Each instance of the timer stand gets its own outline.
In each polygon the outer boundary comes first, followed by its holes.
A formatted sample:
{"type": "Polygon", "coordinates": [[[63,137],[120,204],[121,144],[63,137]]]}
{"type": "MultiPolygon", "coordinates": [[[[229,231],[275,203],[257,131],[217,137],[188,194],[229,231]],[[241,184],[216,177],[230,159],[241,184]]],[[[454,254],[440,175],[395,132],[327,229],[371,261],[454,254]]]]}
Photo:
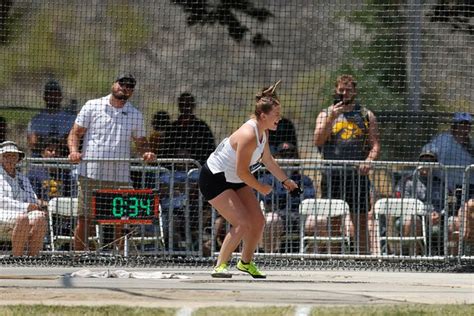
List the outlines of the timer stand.
{"type": "Polygon", "coordinates": [[[130,236],[130,224],[134,224],[155,225],[159,220],[159,198],[156,190],[146,189],[101,189],[93,192],[92,207],[92,215],[97,225],[102,225],[106,224],[121,227],[125,233],[124,244],[124,256],[128,256],[130,241],[133,237],[130,236]]]}

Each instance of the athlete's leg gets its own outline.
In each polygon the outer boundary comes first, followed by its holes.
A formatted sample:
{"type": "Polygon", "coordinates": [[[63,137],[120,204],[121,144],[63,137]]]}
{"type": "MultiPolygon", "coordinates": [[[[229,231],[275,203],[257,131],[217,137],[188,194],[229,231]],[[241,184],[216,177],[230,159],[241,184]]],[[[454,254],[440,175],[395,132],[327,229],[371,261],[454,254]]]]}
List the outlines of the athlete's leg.
{"type": "Polygon", "coordinates": [[[248,263],[252,260],[256,248],[260,240],[261,240],[265,224],[265,219],[255,194],[252,188],[246,186],[236,191],[236,192],[242,202],[245,206],[244,210],[245,214],[245,220],[248,230],[243,236],[242,261],[248,263]]]}
{"type": "Polygon", "coordinates": [[[216,266],[219,266],[223,263],[227,263],[233,251],[237,248],[245,234],[247,234],[250,229],[250,220],[247,216],[246,206],[242,202],[240,198],[235,191],[230,189],[223,192],[213,199],[208,201],[232,226],[230,230],[227,234],[222,244],[216,266]]]}

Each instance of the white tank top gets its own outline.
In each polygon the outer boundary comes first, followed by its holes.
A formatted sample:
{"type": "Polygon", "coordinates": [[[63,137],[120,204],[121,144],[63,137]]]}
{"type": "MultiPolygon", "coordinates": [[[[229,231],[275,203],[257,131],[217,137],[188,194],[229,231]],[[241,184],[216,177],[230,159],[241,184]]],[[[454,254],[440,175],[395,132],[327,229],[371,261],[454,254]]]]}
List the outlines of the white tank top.
{"type": "MultiPolygon", "coordinates": [[[[225,177],[227,182],[234,183],[242,183],[243,181],[236,175],[236,151],[232,147],[228,136],[218,145],[216,149],[209,157],[207,161],[207,164],[210,170],[214,174],[224,172],[225,177]]],[[[257,146],[252,155],[249,168],[258,163],[262,156],[267,139],[265,132],[260,143],[256,122],[253,120],[249,120],[244,124],[250,124],[254,129],[256,137],[257,146]]]]}

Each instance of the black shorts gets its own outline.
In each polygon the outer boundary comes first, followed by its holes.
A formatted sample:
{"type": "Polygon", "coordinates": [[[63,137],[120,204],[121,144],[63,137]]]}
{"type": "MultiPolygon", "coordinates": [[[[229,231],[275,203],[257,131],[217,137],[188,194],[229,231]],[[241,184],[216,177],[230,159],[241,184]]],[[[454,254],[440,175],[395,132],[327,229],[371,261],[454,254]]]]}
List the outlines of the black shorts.
{"type": "Polygon", "coordinates": [[[356,171],[346,170],[345,174],[340,169],[324,172],[321,185],[322,191],[322,197],[325,198],[341,199],[346,201],[349,205],[350,212],[353,214],[368,213],[370,206],[370,182],[367,175],[361,175],[356,171]],[[332,185],[328,185],[330,181],[332,185]]]}
{"type": "Polygon", "coordinates": [[[199,182],[199,187],[201,192],[206,200],[211,200],[226,190],[230,189],[233,190],[237,190],[242,188],[247,185],[244,183],[233,183],[227,182],[225,177],[224,172],[213,174],[209,169],[206,162],[206,164],[204,164],[200,173],[199,182]]]}

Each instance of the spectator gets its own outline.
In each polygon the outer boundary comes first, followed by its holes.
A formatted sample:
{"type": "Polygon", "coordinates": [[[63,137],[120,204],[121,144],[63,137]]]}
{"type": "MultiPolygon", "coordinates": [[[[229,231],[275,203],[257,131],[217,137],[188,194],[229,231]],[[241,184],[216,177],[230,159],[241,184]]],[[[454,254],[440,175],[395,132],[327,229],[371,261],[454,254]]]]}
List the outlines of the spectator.
{"type": "Polygon", "coordinates": [[[0,143],[0,158],[1,162],[0,175],[0,233],[10,235],[12,243],[12,252],[13,256],[22,256],[26,246],[28,256],[37,256],[43,247],[43,242],[47,227],[46,215],[39,200],[37,198],[27,177],[17,171],[17,164],[26,156],[14,142],[8,141],[0,143]]]}
{"type": "MultiPolygon", "coordinates": [[[[44,201],[49,201],[51,198],[61,196],[76,196],[76,187],[71,178],[71,170],[63,169],[56,166],[49,166],[47,167],[42,164],[32,164],[28,173],[28,177],[37,196],[44,201]]],[[[41,158],[58,158],[58,140],[55,138],[48,138],[42,145],[41,158]]],[[[49,162],[50,164],[55,162],[49,162]]]]}
{"type": "MultiPolygon", "coordinates": [[[[283,143],[287,143],[291,144],[296,148],[298,148],[297,138],[296,134],[296,130],[293,123],[288,119],[283,116],[278,125],[276,131],[269,131],[269,145],[271,150],[273,154],[277,154],[277,147],[283,143]]],[[[299,157],[297,150],[294,159],[298,159],[299,157]]]]}
{"type": "MultiPolygon", "coordinates": [[[[264,202],[266,223],[263,235],[263,246],[265,252],[279,252],[281,249],[281,243],[286,233],[289,238],[291,234],[297,235],[297,240],[299,237],[299,229],[300,223],[299,212],[300,196],[293,196],[289,194],[282,184],[269,173],[266,173],[259,177],[259,181],[270,185],[274,188],[271,193],[265,196],[260,196],[260,200],[264,202]]],[[[303,191],[303,199],[310,198],[315,198],[315,192],[313,184],[310,178],[300,173],[299,170],[293,170],[289,176],[303,191]]],[[[278,145],[276,151],[275,158],[280,159],[297,159],[298,155],[297,148],[291,143],[284,142],[278,145]]],[[[286,250],[299,250],[298,245],[289,244],[286,250]]]]}
{"type": "MultiPolygon", "coordinates": [[[[416,170],[411,174],[402,178],[397,185],[395,193],[398,198],[416,198],[425,203],[430,218],[428,222],[430,229],[432,249],[436,254],[441,255],[442,244],[443,240],[443,227],[444,221],[442,218],[445,212],[445,193],[443,177],[440,170],[427,167],[424,167],[416,170]]],[[[403,223],[401,222],[402,218],[396,218],[393,224],[393,218],[387,218],[387,234],[391,236],[408,236],[421,235],[422,224],[421,219],[416,220],[412,217],[403,217],[403,223]],[[417,224],[415,228],[415,221],[417,224]]],[[[424,151],[419,156],[418,161],[423,162],[438,162],[436,154],[430,151],[424,151]]],[[[454,218],[450,217],[448,221],[450,224],[454,223],[454,218]]],[[[453,230],[450,226],[450,235],[452,236],[453,230]]],[[[388,247],[392,248],[391,242],[388,247]]]]}
{"type": "Polygon", "coordinates": [[[33,157],[41,157],[41,144],[45,138],[54,137],[59,139],[58,155],[61,157],[67,157],[66,138],[74,123],[75,115],[61,109],[62,95],[62,91],[59,83],[55,80],[51,79],[46,84],[44,90],[44,100],[47,107],[33,117],[28,126],[27,134],[28,136],[28,144],[33,157]]]}
{"type": "MultiPolygon", "coordinates": [[[[444,132],[436,136],[427,144],[423,147],[423,151],[425,150],[432,151],[437,154],[438,159],[441,164],[448,166],[466,166],[474,164],[474,142],[470,138],[470,134],[472,122],[472,117],[470,113],[456,112],[453,117],[450,132],[444,132]]],[[[463,168],[448,171],[448,188],[453,191],[462,186],[462,181],[464,170],[463,168]]],[[[474,176],[471,176],[471,183],[474,183],[474,176]]]]}
{"type": "Polygon", "coordinates": [[[0,117],[0,143],[6,141],[7,128],[7,124],[5,118],[1,116],[0,117]]]}
{"type": "Polygon", "coordinates": [[[463,227],[464,231],[460,236],[466,239],[472,247],[474,239],[474,172],[470,172],[470,177],[467,181],[466,195],[464,196],[466,203],[461,206],[464,168],[470,165],[474,164],[474,143],[470,136],[473,119],[471,113],[461,112],[456,112],[453,116],[450,131],[439,134],[423,147],[423,151],[430,150],[437,154],[439,162],[445,166],[458,166],[455,169],[451,168],[447,168],[448,190],[455,193],[457,203],[455,207],[456,210],[460,209],[461,211],[459,215],[462,223],[459,228],[463,227]]]}
{"type": "Polygon", "coordinates": [[[159,111],[155,113],[152,121],[152,125],[153,131],[149,137],[150,149],[160,158],[164,157],[162,153],[164,150],[161,145],[163,141],[164,134],[171,124],[170,115],[165,111],[159,111]]]}
{"type": "MultiPolygon", "coordinates": [[[[335,87],[336,101],[327,109],[322,110],[317,118],[314,136],[314,142],[326,160],[355,160],[366,161],[352,169],[348,169],[346,165],[328,163],[329,170],[324,172],[321,185],[323,197],[330,198],[343,199],[349,204],[351,216],[351,233],[356,241],[356,251],[361,254],[370,252],[368,244],[374,242],[372,213],[370,209],[370,185],[368,175],[371,161],[375,160],[379,157],[380,151],[379,134],[375,115],[369,110],[362,106],[356,99],[357,94],[356,82],[351,75],[343,75],[337,78],[335,87]]],[[[306,228],[310,231],[314,231],[316,222],[307,222],[306,228]]],[[[324,230],[325,223],[321,223],[324,230]]]]}
{"type": "Polygon", "coordinates": [[[78,115],[68,138],[69,154],[70,161],[74,163],[80,162],[78,170],[79,175],[78,212],[78,220],[74,235],[74,242],[75,250],[82,250],[87,249],[86,241],[88,236],[87,224],[90,220],[90,209],[92,198],[92,194],[96,189],[109,188],[130,187],[130,164],[126,160],[131,158],[131,140],[135,142],[138,151],[146,162],[156,160],[156,155],[149,151],[144,126],[143,115],[128,101],[132,96],[137,82],[132,74],[122,74],[117,77],[111,88],[111,94],[98,99],[90,100],[83,106],[78,115]],[[124,159],[124,161],[111,161],[89,162],[80,160],[87,159],[118,159],[124,159]],[[79,151],[79,140],[84,137],[82,152],[79,151]]]}
{"type": "Polygon", "coordinates": [[[215,150],[215,141],[212,132],[207,124],[203,121],[195,116],[194,111],[196,107],[196,103],[193,95],[187,92],[180,94],[178,100],[179,116],[177,120],[172,123],[165,135],[163,147],[165,151],[159,154],[171,158],[188,158],[196,160],[202,165],[210,154],[215,150]]]}

